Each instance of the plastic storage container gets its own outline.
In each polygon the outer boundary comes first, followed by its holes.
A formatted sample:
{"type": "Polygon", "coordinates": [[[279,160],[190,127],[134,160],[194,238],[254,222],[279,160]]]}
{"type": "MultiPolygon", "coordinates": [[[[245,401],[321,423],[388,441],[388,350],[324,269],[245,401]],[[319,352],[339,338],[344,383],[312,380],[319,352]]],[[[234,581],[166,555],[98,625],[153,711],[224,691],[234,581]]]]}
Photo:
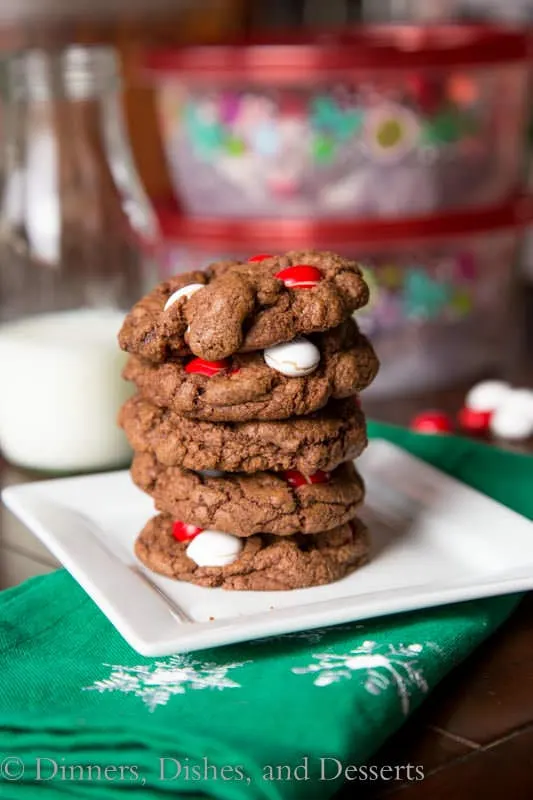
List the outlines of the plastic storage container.
{"type": "Polygon", "coordinates": [[[296,42],[289,40],[268,45],[209,46],[147,52],[145,65],[157,88],[160,128],[174,188],[189,215],[233,217],[403,217],[504,202],[512,193],[521,177],[527,74],[527,35],[488,26],[444,26],[438,27],[376,26],[348,35],[296,42]]]}
{"type": "Polygon", "coordinates": [[[507,342],[506,318],[509,311],[514,259],[520,239],[520,224],[531,218],[530,209],[521,203],[497,208],[491,211],[390,223],[349,224],[340,222],[321,223],[261,221],[246,223],[211,222],[180,217],[165,209],[160,209],[160,222],[165,241],[160,243],[157,254],[162,277],[202,267],[215,260],[236,258],[245,260],[258,253],[277,253],[292,249],[314,248],[331,250],[349,255],[362,263],[371,289],[371,299],[367,308],[356,314],[357,321],[373,341],[381,361],[381,372],[368,391],[375,396],[388,396],[448,385],[460,380],[478,376],[505,363],[507,342]]]}

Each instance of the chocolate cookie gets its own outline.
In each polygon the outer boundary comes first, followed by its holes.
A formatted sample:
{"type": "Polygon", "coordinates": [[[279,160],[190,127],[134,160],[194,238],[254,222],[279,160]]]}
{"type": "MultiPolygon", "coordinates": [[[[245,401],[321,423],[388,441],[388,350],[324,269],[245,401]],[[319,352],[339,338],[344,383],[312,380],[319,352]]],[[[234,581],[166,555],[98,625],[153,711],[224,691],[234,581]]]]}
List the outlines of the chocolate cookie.
{"type": "Polygon", "coordinates": [[[364,497],[364,485],[352,462],[346,462],[330,473],[318,472],[306,477],[295,471],[278,473],[258,472],[251,475],[240,473],[222,473],[216,476],[160,465],[152,454],[137,454],[133,461],[131,472],[134,483],[153,497],[157,510],[170,514],[176,519],[201,528],[219,530],[240,537],[246,537],[258,533],[271,533],[284,537],[299,532],[309,534],[334,528],[353,518],[364,497]]]}
{"type": "Polygon", "coordinates": [[[367,445],[365,418],[355,398],[329,402],[325,408],[311,415],[290,420],[235,423],[214,423],[188,419],[156,406],[136,395],[128,401],[121,410],[119,420],[133,449],[145,453],[153,452],[161,464],[196,470],[215,470],[242,472],[296,470],[309,475],[319,470],[332,470],[341,463],[358,457],[367,445]]]}
{"type": "Polygon", "coordinates": [[[367,562],[369,551],[369,539],[366,529],[358,519],[327,532],[308,536],[297,535],[286,538],[265,534],[253,536],[245,540],[239,556],[230,564],[220,567],[199,566],[186,555],[187,543],[177,541],[172,534],[173,525],[172,518],[167,515],[159,515],[149,521],[137,539],[135,545],[135,552],[140,561],[151,570],[171,578],[190,582],[206,587],[219,587],[230,590],[277,591],[309,587],[331,583],[343,577],[367,562]]]}
{"type": "Polygon", "coordinates": [[[154,364],[134,356],[130,357],[123,374],[125,378],[134,382],[142,396],[159,406],[191,418],[215,421],[236,422],[281,419],[312,413],[325,405],[330,398],[343,398],[355,394],[368,386],[376,375],[379,364],[371,344],[359,331],[355,323],[351,319],[335,329],[313,336],[311,342],[318,359],[310,372],[297,377],[291,377],[268,365],[262,353],[237,354],[230,360],[219,362],[178,361],[154,364]]]}
{"type": "Polygon", "coordinates": [[[274,256],[248,262],[222,262],[211,265],[205,272],[194,272],[176,277],[162,284],[136,304],[126,318],[119,335],[120,346],[128,352],[155,362],[161,362],[172,356],[182,356],[191,352],[205,360],[219,360],[235,353],[258,350],[291,340],[300,335],[323,331],[339,325],[368,302],[368,288],[356,263],[329,252],[294,251],[282,256],[274,256]]]}

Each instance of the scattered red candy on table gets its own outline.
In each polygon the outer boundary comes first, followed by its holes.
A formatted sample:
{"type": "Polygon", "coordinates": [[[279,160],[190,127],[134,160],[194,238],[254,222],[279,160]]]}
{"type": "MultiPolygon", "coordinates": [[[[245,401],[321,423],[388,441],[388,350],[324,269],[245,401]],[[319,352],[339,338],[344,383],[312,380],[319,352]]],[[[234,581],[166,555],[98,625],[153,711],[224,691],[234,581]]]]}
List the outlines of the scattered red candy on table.
{"type": "Polygon", "coordinates": [[[227,370],[231,367],[231,363],[230,359],[225,359],[214,361],[209,361],[199,358],[193,358],[185,367],[185,371],[189,374],[198,374],[210,377],[214,376],[222,372],[227,370]]]}
{"type": "Polygon", "coordinates": [[[275,277],[282,281],[288,288],[295,289],[306,289],[313,288],[324,278],[319,269],[309,265],[302,264],[289,267],[277,273],[275,277]]]}
{"type": "Polygon", "coordinates": [[[292,487],[297,488],[306,485],[328,483],[331,477],[329,473],[319,470],[311,475],[307,476],[304,475],[298,471],[294,470],[288,470],[283,473],[284,478],[292,487]]]}
{"type": "Polygon", "coordinates": [[[196,526],[179,521],[175,521],[173,524],[172,532],[175,539],[181,542],[190,541],[203,531],[203,529],[196,526]]]}
{"type": "Polygon", "coordinates": [[[254,262],[260,262],[267,259],[271,258],[274,256],[271,254],[260,254],[253,256],[247,260],[249,263],[254,262]]]}
{"type": "Polygon", "coordinates": [[[484,433],[488,431],[490,427],[490,423],[493,415],[493,411],[486,411],[474,409],[466,406],[459,411],[457,419],[461,428],[466,431],[472,433],[484,433]]]}
{"type": "Polygon", "coordinates": [[[435,410],[423,412],[414,417],[410,425],[411,429],[419,433],[430,434],[441,434],[453,432],[453,423],[450,417],[442,411],[435,410]]]}

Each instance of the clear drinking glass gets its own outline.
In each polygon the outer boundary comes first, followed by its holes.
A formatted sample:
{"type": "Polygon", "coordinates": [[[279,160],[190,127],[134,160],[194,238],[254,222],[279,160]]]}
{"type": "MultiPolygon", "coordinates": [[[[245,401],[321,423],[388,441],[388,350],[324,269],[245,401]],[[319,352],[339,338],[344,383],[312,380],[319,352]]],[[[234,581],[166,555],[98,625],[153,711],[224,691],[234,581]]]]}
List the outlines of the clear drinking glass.
{"type": "Polygon", "coordinates": [[[153,233],[151,216],[133,167],[121,119],[117,62],[112,48],[73,47],[57,52],[31,50],[7,59],[4,111],[5,129],[5,179],[1,198],[0,243],[0,447],[7,458],[21,466],[54,472],[78,472],[116,467],[128,461],[129,449],[116,424],[116,414],[128,391],[120,376],[122,357],[115,340],[124,312],[142,292],[145,279],[138,246],[139,237],[146,239],[153,233]]]}

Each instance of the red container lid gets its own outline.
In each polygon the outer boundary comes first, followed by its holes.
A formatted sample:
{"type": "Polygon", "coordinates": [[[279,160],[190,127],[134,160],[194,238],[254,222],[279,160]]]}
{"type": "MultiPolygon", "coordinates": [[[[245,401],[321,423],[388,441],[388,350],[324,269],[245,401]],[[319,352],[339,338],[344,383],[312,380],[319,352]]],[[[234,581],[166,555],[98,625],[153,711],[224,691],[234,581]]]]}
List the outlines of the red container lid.
{"type": "Polygon", "coordinates": [[[144,70],[157,76],[179,75],[190,80],[229,80],[246,78],[261,81],[308,81],[317,73],[337,74],[364,71],[475,66],[526,60],[531,53],[531,38],[525,31],[497,25],[443,25],[435,26],[389,25],[367,26],[349,31],[283,36],[274,33],[270,38],[237,41],[223,44],[152,49],[146,52],[144,58],[144,70]]]}
{"type": "Polygon", "coordinates": [[[182,244],[206,250],[221,251],[239,249],[252,252],[272,252],[311,247],[324,250],[345,246],[391,245],[479,234],[524,226],[533,221],[533,197],[522,196],[505,204],[481,210],[456,212],[433,216],[387,220],[297,220],[275,219],[227,220],[217,218],[193,218],[181,215],[173,202],[155,203],[163,242],[178,241],[182,244]]]}

